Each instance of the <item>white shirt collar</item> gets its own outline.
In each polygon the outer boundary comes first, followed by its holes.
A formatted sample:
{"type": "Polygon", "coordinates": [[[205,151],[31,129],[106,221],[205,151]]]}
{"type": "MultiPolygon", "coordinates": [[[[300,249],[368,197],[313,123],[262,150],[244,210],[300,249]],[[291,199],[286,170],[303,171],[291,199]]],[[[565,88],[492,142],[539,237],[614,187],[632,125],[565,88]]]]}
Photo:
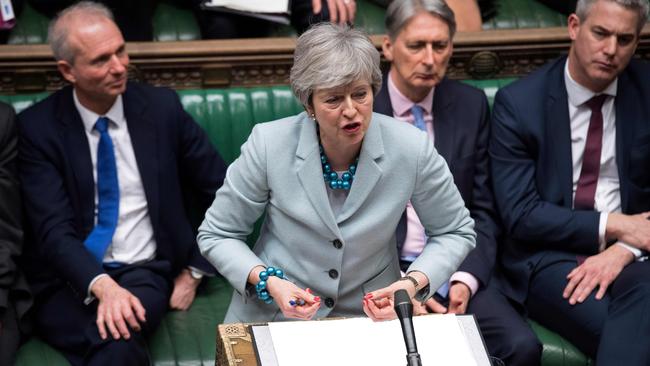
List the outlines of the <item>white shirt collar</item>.
{"type": "Polygon", "coordinates": [[[568,97],[569,103],[576,108],[582,105],[594,96],[598,94],[604,94],[615,97],[617,93],[617,86],[618,78],[614,79],[601,93],[596,93],[581,85],[572,78],[569,72],[569,60],[567,59],[564,70],[564,76],[568,97]]]}
{"type": "MultiPolygon", "coordinates": [[[[73,89],[73,97],[74,103],[81,117],[85,129],[88,133],[92,132],[95,124],[100,115],[90,110],[81,104],[79,100],[75,89],[73,89]]],[[[125,123],[123,104],[121,95],[118,95],[114,103],[104,116],[114,123],[119,128],[125,123]]]]}

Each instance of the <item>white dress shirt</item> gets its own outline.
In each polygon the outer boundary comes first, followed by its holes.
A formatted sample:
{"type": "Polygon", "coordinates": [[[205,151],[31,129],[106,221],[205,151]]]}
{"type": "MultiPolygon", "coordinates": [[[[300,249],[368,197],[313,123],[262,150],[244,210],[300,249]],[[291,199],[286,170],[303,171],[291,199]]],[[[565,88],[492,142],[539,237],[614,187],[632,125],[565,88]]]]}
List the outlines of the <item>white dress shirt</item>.
{"type": "MultiPolygon", "coordinates": [[[[412,105],[416,104],[423,109],[424,119],[426,127],[426,131],[431,141],[435,142],[434,130],[433,129],[434,117],[432,113],[433,100],[435,89],[434,87],[423,100],[415,103],[402,94],[393,83],[390,71],[387,78],[387,88],[393,111],[393,116],[399,120],[414,124],[414,117],[411,112],[412,105]]],[[[426,243],[426,236],[424,228],[410,202],[406,206],[407,224],[407,230],[405,240],[400,254],[400,258],[405,260],[412,261],[421,253],[426,243]]],[[[470,273],[462,271],[456,271],[450,278],[450,282],[462,282],[469,287],[472,297],[479,288],[479,281],[470,273]]]]}
{"type": "MultiPolygon", "coordinates": [[[[103,259],[103,263],[116,262],[127,264],[144,262],[152,260],[156,254],[156,244],[147,204],[146,197],[127,125],[123,107],[122,97],[120,94],[113,105],[105,115],[110,120],[108,131],[114,146],[115,158],[117,168],[119,191],[119,212],[117,226],[111,243],[107,249],[103,259]]],[[[79,101],[75,90],[73,96],[75,105],[82,119],[89,146],[95,184],[95,224],[98,216],[97,174],[97,151],[100,135],[93,127],[100,116],[84,107],[79,101]]],[[[89,290],[99,277],[107,274],[103,274],[94,278],[89,285],[89,290]]]]}
{"type": "MultiPolygon", "coordinates": [[[[594,210],[600,212],[599,229],[599,237],[600,251],[604,250],[607,244],[605,236],[608,213],[613,212],[621,212],[620,184],[616,159],[616,116],[614,103],[617,92],[617,78],[600,94],[608,95],[601,109],[603,118],[603,134],[599,174],[595,196],[594,210]]],[[[565,82],[567,91],[571,133],[572,174],[573,187],[572,192],[574,199],[582,167],[584,152],[591,114],[591,110],[585,103],[597,94],[580,85],[570,76],[567,59],[564,74],[565,82]]],[[[624,247],[633,252],[636,258],[641,257],[642,251],[623,243],[615,243],[624,247]]]]}

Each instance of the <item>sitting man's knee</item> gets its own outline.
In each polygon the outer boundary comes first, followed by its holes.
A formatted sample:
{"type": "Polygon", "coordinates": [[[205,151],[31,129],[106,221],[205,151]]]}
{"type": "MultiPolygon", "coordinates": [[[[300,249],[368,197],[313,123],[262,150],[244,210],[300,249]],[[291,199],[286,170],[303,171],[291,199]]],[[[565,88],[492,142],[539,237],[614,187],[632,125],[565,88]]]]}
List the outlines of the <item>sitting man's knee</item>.
{"type": "Polygon", "coordinates": [[[148,351],[145,338],[138,334],[133,334],[129,340],[122,339],[109,341],[104,343],[100,346],[86,358],[86,363],[90,365],[145,365],[150,364],[148,351]]]}

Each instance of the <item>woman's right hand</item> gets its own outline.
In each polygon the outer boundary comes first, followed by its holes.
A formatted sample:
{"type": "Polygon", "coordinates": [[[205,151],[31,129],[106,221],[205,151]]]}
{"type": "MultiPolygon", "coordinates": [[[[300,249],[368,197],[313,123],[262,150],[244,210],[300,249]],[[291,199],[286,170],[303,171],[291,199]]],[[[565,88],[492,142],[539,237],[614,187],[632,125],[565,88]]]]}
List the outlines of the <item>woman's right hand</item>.
{"type": "Polygon", "coordinates": [[[321,303],[319,297],[312,294],[310,289],[303,290],[288,280],[280,279],[276,277],[272,277],[267,280],[267,290],[286,318],[309,320],[315,315],[319,308],[321,303]],[[299,303],[301,300],[304,301],[304,305],[291,305],[291,303],[299,303]]]}

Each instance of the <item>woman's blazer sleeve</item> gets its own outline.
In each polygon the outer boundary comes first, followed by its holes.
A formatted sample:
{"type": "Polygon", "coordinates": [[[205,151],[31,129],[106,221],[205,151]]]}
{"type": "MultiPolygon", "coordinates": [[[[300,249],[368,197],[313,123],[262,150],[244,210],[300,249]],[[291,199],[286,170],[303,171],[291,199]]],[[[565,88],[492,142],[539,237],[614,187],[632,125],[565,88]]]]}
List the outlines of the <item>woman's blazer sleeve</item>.
{"type": "Polygon", "coordinates": [[[423,143],[418,158],[418,173],[411,202],[418,216],[424,227],[427,238],[427,243],[423,251],[409,268],[409,271],[420,271],[427,275],[430,285],[427,294],[419,294],[421,298],[429,298],[451,275],[456,270],[467,255],[476,246],[476,235],[473,229],[474,223],[455,184],[451,173],[445,161],[436,151],[430,139],[426,139],[423,143]]]}
{"type": "Polygon", "coordinates": [[[265,139],[260,126],[255,126],[248,140],[241,148],[241,155],[228,168],[223,186],[217,191],[214,201],[206,213],[205,218],[199,229],[197,240],[201,252],[230,283],[240,294],[244,294],[249,272],[253,267],[264,264],[260,258],[249,248],[245,241],[247,237],[253,230],[255,222],[263,213],[269,199],[269,189],[267,177],[267,161],[265,139]]]}

